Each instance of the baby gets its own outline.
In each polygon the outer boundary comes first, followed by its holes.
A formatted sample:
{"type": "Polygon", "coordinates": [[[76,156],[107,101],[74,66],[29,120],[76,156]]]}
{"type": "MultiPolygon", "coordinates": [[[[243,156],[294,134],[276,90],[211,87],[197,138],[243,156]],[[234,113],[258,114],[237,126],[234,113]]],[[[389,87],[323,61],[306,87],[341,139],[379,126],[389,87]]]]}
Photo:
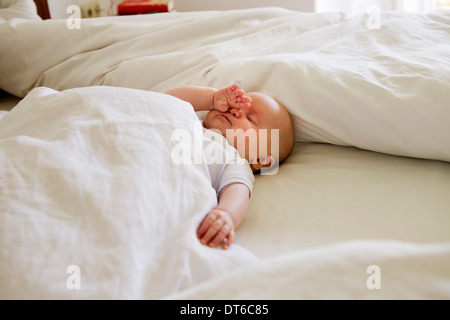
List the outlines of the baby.
{"type": "MultiPolygon", "coordinates": [[[[242,168],[235,168],[235,180],[229,180],[228,184],[223,185],[219,193],[218,206],[207,214],[197,230],[197,235],[202,244],[215,247],[224,242],[223,248],[227,249],[235,238],[235,230],[244,218],[248,208],[253,180],[252,172],[257,173],[277,166],[288,157],[294,147],[294,130],[289,113],[286,108],[273,98],[261,93],[253,92],[246,94],[237,83],[221,90],[209,87],[192,86],[176,88],[165,93],[190,103],[196,112],[209,111],[203,121],[204,127],[221,133],[227,140],[229,144],[235,148],[242,158],[246,159],[252,171],[250,171],[251,178],[245,178],[248,173],[244,171],[236,175],[242,168]]],[[[220,179],[224,178],[220,175],[220,179]]]]}

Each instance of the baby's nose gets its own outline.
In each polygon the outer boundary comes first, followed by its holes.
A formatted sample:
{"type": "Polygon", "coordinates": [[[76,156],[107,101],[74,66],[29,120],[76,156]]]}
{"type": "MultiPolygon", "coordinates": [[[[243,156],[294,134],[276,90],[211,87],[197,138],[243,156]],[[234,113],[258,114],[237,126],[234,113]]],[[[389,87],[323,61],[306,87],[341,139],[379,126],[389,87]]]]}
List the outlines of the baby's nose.
{"type": "Polygon", "coordinates": [[[236,108],[232,108],[230,109],[229,110],[229,114],[230,112],[233,116],[238,117],[240,116],[240,110],[236,108]]]}

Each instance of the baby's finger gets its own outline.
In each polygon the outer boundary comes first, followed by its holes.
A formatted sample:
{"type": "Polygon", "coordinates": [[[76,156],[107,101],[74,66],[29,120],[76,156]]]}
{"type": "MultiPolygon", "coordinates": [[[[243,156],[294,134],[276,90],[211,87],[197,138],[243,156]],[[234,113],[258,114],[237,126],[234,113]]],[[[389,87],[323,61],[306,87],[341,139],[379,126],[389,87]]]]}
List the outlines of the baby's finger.
{"type": "Polygon", "coordinates": [[[222,226],[222,227],[211,241],[210,240],[209,246],[213,248],[215,247],[224,241],[229,234],[232,229],[229,225],[226,224],[222,226]]]}
{"type": "Polygon", "coordinates": [[[197,236],[198,238],[202,238],[217,218],[217,215],[213,213],[209,213],[204,219],[197,230],[197,236]]]}
{"type": "Polygon", "coordinates": [[[243,96],[238,98],[237,97],[235,106],[239,108],[249,108],[251,105],[252,99],[249,97],[247,96],[243,96]]]}
{"type": "Polygon", "coordinates": [[[234,84],[230,86],[225,89],[225,92],[230,95],[236,93],[236,90],[238,90],[239,86],[238,84],[234,84]]]}
{"type": "Polygon", "coordinates": [[[229,108],[229,104],[225,101],[217,104],[215,109],[221,112],[227,112],[229,108]]]}
{"type": "Polygon", "coordinates": [[[225,250],[228,249],[234,240],[235,236],[235,234],[234,230],[231,230],[227,237],[226,241],[223,247],[225,250]]]}
{"type": "Polygon", "coordinates": [[[249,104],[252,100],[252,98],[248,96],[244,96],[246,95],[239,97],[237,100],[240,102],[249,102],[249,104]]]}
{"type": "Polygon", "coordinates": [[[237,90],[239,88],[239,84],[237,83],[233,83],[235,84],[232,84],[229,88],[233,91],[237,90]]]}
{"type": "Polygon", "coordinates": [[[241,97],[245,95],[245,91],[243,90],[235,90],[234,93],[236,97],[241,97]]]}
{"type": "Polygon", "coordinates": [[[248,102],[240,102],[235,104],[235,108],[240,109],[250,108],[251,104],[248,102]]]}
{"type": "Polygon", "coordinates": [[[218,219],[214,221],[214,222],[209,228],[206,233],[202,236],[200,240],[202,244],[207,245],[217,234],[221,229],[224,223],[225,222],[221,219],[218,219]]]}

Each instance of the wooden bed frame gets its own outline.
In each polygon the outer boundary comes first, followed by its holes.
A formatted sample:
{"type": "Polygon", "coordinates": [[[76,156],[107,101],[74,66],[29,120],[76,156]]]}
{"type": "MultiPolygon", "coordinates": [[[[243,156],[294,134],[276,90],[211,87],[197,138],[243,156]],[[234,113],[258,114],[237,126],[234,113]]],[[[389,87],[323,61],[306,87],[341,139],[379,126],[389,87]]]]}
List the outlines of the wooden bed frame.
{"type": "Polygon", "coordinates": [[[47,0],[34,0],[35,3],[37,8],[37,11],[39,15],[42,19],[50,19],[50,13],[47,0]]]}

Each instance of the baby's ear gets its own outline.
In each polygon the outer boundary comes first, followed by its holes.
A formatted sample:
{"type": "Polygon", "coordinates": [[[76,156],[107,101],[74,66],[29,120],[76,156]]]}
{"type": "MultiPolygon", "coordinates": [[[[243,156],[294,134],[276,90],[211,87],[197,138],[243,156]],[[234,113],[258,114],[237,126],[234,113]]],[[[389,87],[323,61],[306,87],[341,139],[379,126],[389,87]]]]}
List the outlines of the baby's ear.
{"type": "Polygon", "coordinates": [[[274,157],[270,155],[265,155],[267,156],[263,156],[259,157],[253,165],[253,168],[258,171],[262,169],[263,168],[271,168],[276,162],[274,157]]]}

